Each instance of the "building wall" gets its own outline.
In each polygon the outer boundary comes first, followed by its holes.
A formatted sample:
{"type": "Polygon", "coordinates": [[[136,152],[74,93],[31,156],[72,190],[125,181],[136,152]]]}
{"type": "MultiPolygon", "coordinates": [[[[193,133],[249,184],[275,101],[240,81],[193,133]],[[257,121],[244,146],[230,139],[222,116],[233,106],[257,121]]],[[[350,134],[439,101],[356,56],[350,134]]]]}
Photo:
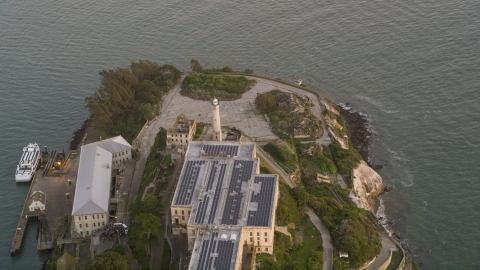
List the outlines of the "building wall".
{"type": "Polygon", "coordinates": [[[126,150],[118,152],[112,154],[112,165],[115,167],[121,166],[123,163],[132,159],[131,153],[131,149],[127,149],[129,150],[126,150]]]}
{"type": "Polygon", "coordinates": [[[186,148],[191,141],[192,141],[194,136],[196,132],[196,118],[192,119],[194,120],[187,120],[189,127],[188,133],[184,132],[177,132],[176,133],[175,128],[177,124],[176,120],[174,124],[171,129],[170,127],[167,131],[167,142],[166,140],[167,145],[166,149],[172,149],[176,146],[183,146],[186,148]]]}
{"type": "Polygon", "coordinates": [[[192,208],[191,206],[175,206],[171,205],[171,210],[172,224],[188,225],[188,220],[189,220],[192,208]]]}
{"type": "Polygon", "coordinates": [[[274,234],[274,227],[272,226],[270,227],[243,227],[242,230],[240,244],[242,245],[247,244],[248,248],[247,252],[252,253],[255,248],[257,253],[267,253],[272,254],[273,250],[274,234]]]}
{"type": "Polygon", "coordinates": [[[74,225],[75,229],[80,236],[87,236],[91,235],[94,230],[97,230],[102,228],[108,224],[108,213],[106,212],[104,213],[93,214],[87,215],[79,215],[73,216],[74,225]]]}

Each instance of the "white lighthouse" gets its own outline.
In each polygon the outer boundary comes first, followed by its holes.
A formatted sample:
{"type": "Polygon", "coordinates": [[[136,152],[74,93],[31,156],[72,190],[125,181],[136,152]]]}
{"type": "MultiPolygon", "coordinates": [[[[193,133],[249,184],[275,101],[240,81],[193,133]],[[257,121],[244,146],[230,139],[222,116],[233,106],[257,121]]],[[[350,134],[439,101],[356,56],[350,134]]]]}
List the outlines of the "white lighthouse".
{"type": "Polygon", "coordinates": [[[215,97],[212,101],[212,106],[213,120],[213,124],[212,122],[213,129],[212,140],[215,141],[222,141],[222,136],[220,120],[219,103],[217,99],[215,97]]]}

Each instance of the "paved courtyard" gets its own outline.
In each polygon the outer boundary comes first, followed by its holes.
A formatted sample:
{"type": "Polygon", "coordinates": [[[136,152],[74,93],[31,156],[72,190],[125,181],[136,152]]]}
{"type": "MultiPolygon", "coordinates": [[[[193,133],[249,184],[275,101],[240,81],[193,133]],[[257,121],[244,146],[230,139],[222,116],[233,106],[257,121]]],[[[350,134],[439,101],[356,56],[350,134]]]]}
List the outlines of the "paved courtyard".
{"type": "MultiPolygon", "coordinates": [[[[249,78],[257,80],[256,85],[239,99],[234,101],[220,101],[220,108],[221,122],[222,126],[235,126],[257,142],[276,140],[278,137],[270,131],[269,125],[266,121],[263,115],[256,112],[254,102],[258,93],[262,93],[277,89],[287,92],[293,92],[302,95],[306,95],[313,101],[314,105],[312,112],[317,118],[322,119],[321,115],[322,109],[316,95],[298,88],[273,81],[259,78],[249,78]]],[[[197,117],[197,122],[211,123],[212,119],[211,105],[209,101],[194,100],[188,97],[180,96],[180,83],[165,97],[162,108],[162,113],[155,122],[155,126],[160,126],[166,128],[170,128],[178,115],[184,114],[189,118],[197,117]]]]}

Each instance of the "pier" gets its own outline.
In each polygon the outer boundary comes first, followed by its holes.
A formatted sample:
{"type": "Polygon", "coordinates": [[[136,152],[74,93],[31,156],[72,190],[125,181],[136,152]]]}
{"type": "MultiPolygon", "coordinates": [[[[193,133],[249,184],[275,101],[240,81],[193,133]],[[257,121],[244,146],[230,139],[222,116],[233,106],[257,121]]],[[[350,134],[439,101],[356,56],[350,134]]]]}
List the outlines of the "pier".
{"type": "Polygon", "coordinates": [[[54,248],[55,237],[65,234],[65,223],[70,215],[72,208],[75,189],[76,176],[78,168],[78,156],[77,151],[71,151],[64,161],[56,160],[58,151],[54,150],[49,153],[48,157],[44,160],[44,168],[37,170],[31,181],[30,187],[26,197],[24,203],[13,239],[11,247],[11,255],[13,256],[20,253],[23,240],[29,219],[39,219],[39,232],[37,246],[37,250],[45,250],[54,248]],[[45,199],[45,209],[42,211],[36,210],[31,212],[29,207],[32,201],[32,195],[36,192],[41,192],[45,199]]]}

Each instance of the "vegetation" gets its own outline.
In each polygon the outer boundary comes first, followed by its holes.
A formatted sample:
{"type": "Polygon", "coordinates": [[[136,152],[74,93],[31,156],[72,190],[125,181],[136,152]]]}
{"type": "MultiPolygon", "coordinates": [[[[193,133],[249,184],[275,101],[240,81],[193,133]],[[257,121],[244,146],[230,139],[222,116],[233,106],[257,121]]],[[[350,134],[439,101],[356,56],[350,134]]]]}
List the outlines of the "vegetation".
{"type": "Polygon", "coordinates": [[[252,69],[248,69],[248,68],[244,70],[244,73],[251,74],[255,73],[254,72],[252,69]]]}
{"type": "Polygon", "coordinates": [[[392,256],[391,261],[388,267],[387,266],[387,270],[396,270],[400,264],[403,258],[403,254],[401,250],[397,250],[392,252],[392,256]]]}
{"type": "Polygon", "coordinates": [[[343,149],[339,143],[336,141],[329,145],[332,156],[338,169],[338,172],[342,174],[351,174],[353,169],[357,166],[362,159],[360,155],[353,147],[349,147],[349,149],[343,149]]]}
{"type": "Polygon", "coordinates": [[[271,90],[273,91],[257,95],[255,102],[257,110],[267,115],[270,120],[270,126],[273,133],[283,139],[292,138],[297,135],[301,134],[309,139],[319,138],[322,134],[323,131],[321,123],[319,119],[311,113],[309,108],[314,105],[309,99],[298,95],[284,92],[277,90],[271,90]]]}
{"type": "Polygon", "coordinates": [[[275,98],[273,94],[269,93],[265,93],[261,94],[257,94],[257,96],[255,100],[256,108],[263,113],[267,113],[276,108],[277,103],[275,98]]]}
{"type": "Polygon", "coordinates": [[[146,186],[154,180],[155,176],[159,169],[162,157],[159,151],[165,149],[166,143],[166,130],[161,127],[155,139],[154,145],[151,148],[145,167],[144,173],[136,201],[129,207],[131,218],[129,233],[129,244],[136,259],[141,266],[148,266],[150,262],[150,251],[152,246],[158,244],[158,237],[164,233],[161,229],[161,222],[160,218],[163,214],[163,210],[160,198],[152,194],[147,194],[143,201],[141,196],[144,192],[146,186]]]}
{"type": "Polygon", "coordinates": [[[333,158],[330,151],[328,147],[322,147],[322,150],[319,151],[315,153],[315,155],[317,159],[318,165],[323,172],[332,174],[336,174],[337,172],[337,168],[333,160],[333,158]]]}
{"type": "Polygon", "coordinates": [[[214,68],[204,69],[202,72],[202,73],[207,74],[221,73],[224,72],[229,73],[233,72],[232,68],[228,66],[226,66],[222,68],[214,68]]]}
{"type": "MultiPolygon", "coordinates": [[[[323,115],[328,125],[339,137],[343,137],[345,134],[346,127],[345,126],[345,120],[343,116],[332,111],[327,109],[323,111],[323,115]],[[335,122],[339,125],[334,124],[335,122]]],[[[335,105],[334,107],[337,111],[341,111],[339,107],[335,105]]]]}
{"type": "MultiPolygon", "coordinates": [[[[333,185],[326,183],[319,183],[321,184],[306,186],[305,188],[310,194],[309,204],[320,218],[331,233],[334,246],[339,250],[346,251],[349,255],[348,268],[357,268],[373,258],[380,252],[381,246],[381,241],[378,234],[378,228],[373,218],[364,210],[356,207],[348,196],[350,190],[344,189],[340,189],[337,185],[333,185]]],[[[339,261],[336,265],[338,269],[343,269],[348,266],[339,261]]]]}
{"type": "Polygon", "coordinates": [[[298,157],[295,152],[295,147],[290,147],[285,143],[281,143],[284,141],[275,141],[267,144],[263,146],[264,150],[272,156],[283,169],[289,172],[293,172],[296,171],[298,162],[298,157]]]}
{"type": "Polygon", "coordinates": [[[242,94],[248,90],[255,84],[255,80],[249,80],[243,76],[223,76],[208,74],[193,73],[189,75],[184,79],[181,93],[194,99],[211,100],[214,96],[221,100],[232,100],[240,98],[242,94]]]}
{"type": "Polygon", "coordinates": [[[164,94],[178,81],[181,75],[180,71],[172,65],[165,65],[161,66],[154,62],[140,60],[139,62],[133,60],[128,68],[119,68],[112,70],[103,70],[99,72],[101,79],[101,83],[96,92],[91,96],[86,98],[86,107],[92,115],[95,122],[104,127],[108,131],[110,136],[121,135],[127,140],[131,142],[141,129],[145,122],[152,119],[159,114],[159,103],[164,94]]]}
{"type": "Polygon", "coordinates": [[[198,139],[202,134],[205,127],[205,124],[203,123],[197,123],[196,130],[196,132],[194,136],[194,139],[198,139]]]}
{"type": "Polygon", "coordinates": [[[119,254],[115,252],[108,251],[96,256],[91,264],[87,266],[87,269],[92,270],[127,270],[131,269],[128,260],[126,256],[122,255],[119,254]]]}
{"type": "Polygon", "coordinates": [[[192,72],[202,72],[203,69],[199,62],[199,61],[195,60],[197,59],[192,59],[190,63],[192,72]]]}
{"type": "Polygon", "coordinates": [[[163,252],[161,256],[161,261],[160,270],[169,270],[172,256],[170,247],[167,241],[168,240],[164,240],[163,248],[163,252]]]}
{"type": "MultiPolygon", "coordinates": [[[[276,224],[280,226],[288,226],[292,239],[288,236],[279,232],[275,232],[273,256],[268,254],[258,254],[256,259],[260,264],[260,269],[320,269],[323,263],[322,252],[322,240],[319,232],[308,219],[308,217],[305,212],[306,199],[310,196],[302,187],[291,189],[284,183],[280,182],[279,186],[280,190],[280,195],[276,215],[276,224]]],[[[265,168],[261,168],[261,172],[270,173],[265,168]]]]}
{"type": "Polygon", "coordinates": [[[57,267],[57,261],[64,253],[63,245],[55,245],[55,247],[53,251],[50,255],[45,266],[45,269],[48,270],[55,270],[57,267]]]}

